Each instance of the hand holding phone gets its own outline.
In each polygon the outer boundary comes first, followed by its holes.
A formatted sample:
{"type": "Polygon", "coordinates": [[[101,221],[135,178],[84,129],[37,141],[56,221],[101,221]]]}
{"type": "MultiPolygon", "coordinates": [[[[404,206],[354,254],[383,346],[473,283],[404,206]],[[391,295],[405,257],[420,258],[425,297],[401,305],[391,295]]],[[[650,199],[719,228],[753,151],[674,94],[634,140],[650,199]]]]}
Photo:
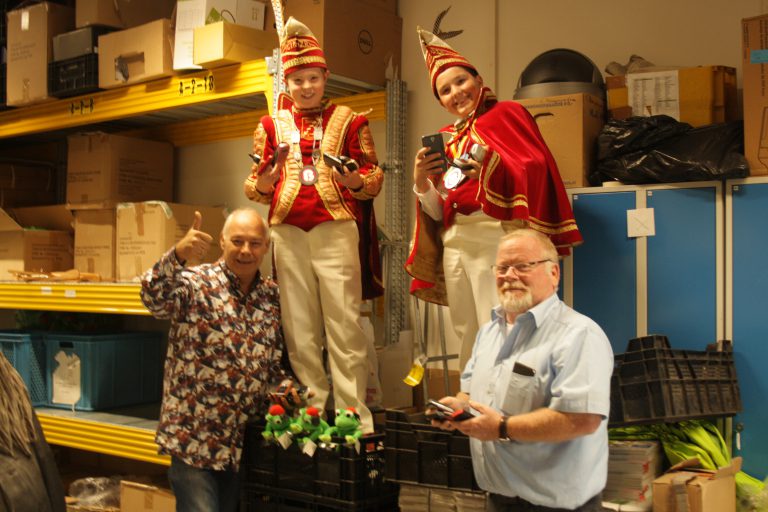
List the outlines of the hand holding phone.
{"type": "Polygon", "coordinates": [[[463,409],[455,410],[452,408],[435,400],[431,399],[428,402],[428,406],[432,407],[436,412],[431,415],[434,416],[428,419],[434,419],[438,421],[443,421],[447,420],[454,421],[462,421],[473,418],[475,414],[463,409]]]}
{"type": "Polygon", "coordinates": [[[446,168],[447,158],[445,151],[445,142],[442,133],[436,133],[434,134],[426,135],[422,137],[422,146],[429,149],[426,154],[428,156],[436,153],[440,155],[439,161],[443,164],[443,171],[446,168]]]}
{"type": "Polygon", "coordinates": [[[323,153],[323,159],[324,163],[330,167],[334,168],[334,169],[342,174],[345,174],[344,166],[342,161],[340,157],[334,156],[327,153],[323,153]]]}

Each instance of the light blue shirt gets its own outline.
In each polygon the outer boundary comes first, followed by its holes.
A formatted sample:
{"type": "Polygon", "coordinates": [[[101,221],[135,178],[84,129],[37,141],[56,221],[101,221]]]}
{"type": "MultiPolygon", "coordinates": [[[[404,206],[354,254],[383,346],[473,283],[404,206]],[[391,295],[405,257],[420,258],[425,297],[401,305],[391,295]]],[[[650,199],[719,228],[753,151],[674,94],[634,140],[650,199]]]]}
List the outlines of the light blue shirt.
{"type": "Polygon", "coordinates": [[[574,509],[603,490],[606,482],[608,451],[607,425],[610,403],[610,380],[613,367],[613,353],[608,339],[603,331],[595,322],[564,304],[554,294],[527,312],[518,316],[508,336],[504,311],[498,306],[492,311],[492,319],[479,330],[471,357],[461,377],[461,389],[475,401],[488,405],[507,415],[523,414],[544,407],[567,413],[591,413],[603,416],[603,421],[594,433],[564,442],[511,442],[470,440],[474,472],[479,486],[486,491],[512,497],[517,496],[534,504],[555,508],[574,509]],[[514,373],[515,362],[535,371],[531,377],[524,368],[514,373]]]}

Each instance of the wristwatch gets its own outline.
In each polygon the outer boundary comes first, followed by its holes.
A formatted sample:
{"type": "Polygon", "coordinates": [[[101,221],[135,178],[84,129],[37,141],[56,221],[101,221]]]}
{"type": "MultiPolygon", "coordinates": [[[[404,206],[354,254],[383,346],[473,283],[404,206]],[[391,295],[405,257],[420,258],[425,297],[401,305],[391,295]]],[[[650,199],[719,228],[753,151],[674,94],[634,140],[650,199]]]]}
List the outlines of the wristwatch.
{"type": "Polygon", "coordinates": [[[510,439],[507,430],[507,421],[510,417],[507,415],[502,415],[499,424],[498,428],[499,440],[504,441],[509,441],[510,439]]]}

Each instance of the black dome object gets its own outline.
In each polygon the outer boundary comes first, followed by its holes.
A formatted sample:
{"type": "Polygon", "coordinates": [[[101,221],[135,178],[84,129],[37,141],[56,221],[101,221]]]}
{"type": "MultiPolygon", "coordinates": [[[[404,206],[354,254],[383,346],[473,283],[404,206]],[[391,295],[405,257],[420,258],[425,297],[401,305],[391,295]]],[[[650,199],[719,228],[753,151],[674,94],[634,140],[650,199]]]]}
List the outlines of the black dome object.
{"type": "Polygon", "coordinates": [[[547,51],[534,58],[522,72],[513,99],[533,98],[556,95],[579,93],[588,93],[600,97],[604,96],[605,88],[601,72],[589,58],[574,50],[560,48],[547,51]]]}

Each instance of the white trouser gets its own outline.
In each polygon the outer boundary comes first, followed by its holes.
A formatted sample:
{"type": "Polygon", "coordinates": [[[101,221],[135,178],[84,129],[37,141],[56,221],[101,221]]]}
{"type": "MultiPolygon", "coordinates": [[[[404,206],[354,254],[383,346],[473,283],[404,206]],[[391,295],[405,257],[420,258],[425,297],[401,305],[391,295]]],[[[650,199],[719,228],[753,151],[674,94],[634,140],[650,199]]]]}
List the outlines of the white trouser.
{"type": "Polygon", "coordinates": [[[483,214],[456,215],[454,224],[443,233],[443,261],[446,289],[452,326],[460,343],[459,364],[462,371],[470,356],[479,327],[490,320],[491,309],[499,303],[494,274],[491,267],[495,262],[499,240],[507,230],[514,228],[515,222],[502,222],[483,214]]]}
{"type": "Polygon", "coordinates": [[[355,407],[361,418],[364,432],[373,432],[372,416],[365,404],[367,380],[367,337],[360,324],[360,310],[362,298],[357,226],[353,220],[323,222],[307,232],[295,226],[283,224],[272,226],[275,264],[280,293],[282,324],[291,365],[298,379],[316,393],[310,403],[323,411],[330,392],[323,361],[324,331],[330,371],[333,384],[333,398],[337,408],[355,407]]]}

